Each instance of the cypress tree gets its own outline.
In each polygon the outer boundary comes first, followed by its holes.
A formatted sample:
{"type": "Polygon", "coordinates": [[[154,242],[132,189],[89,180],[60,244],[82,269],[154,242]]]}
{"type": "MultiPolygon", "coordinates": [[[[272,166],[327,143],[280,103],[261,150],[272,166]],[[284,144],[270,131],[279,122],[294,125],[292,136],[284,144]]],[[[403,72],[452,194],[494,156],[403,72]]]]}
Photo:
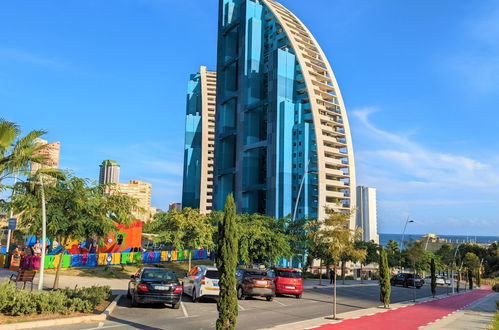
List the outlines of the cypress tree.
{"type": "Polygon", "coordinates": [[[481,287],[481,276],[480,267],[477,271],[476,277],[476,281],[477,287],[481,287]]]}
{"type": "Polygon", "coordinates": [[[473,288],[473,273],[471,269],[468,269],[468,275],[469,289],[472,290],[473,288]]]}
{"type": "Polygon", "coordinates": [[[431,277],[431,290],[433,297],[434,298],[435,298],[437,282],[436,284],[436,274],[435,265],[435,261],[432,257],[430,265],[431,277]]]}
{"type": "Polygon", "coordinates": [[[383,302],[385,308],[389,308],[391,291],[390,276],[390,272],[388,262],[387,254],[384,248],[380,246],[380,260],[379,264],[380,286],[380,301],[383,302]]]}
{"type": "Polygon", "coordinates": [[[233,195],[229,194],[227,197],[224,212],[223,219],[219,222],[218,227],[217,260],[217,266],[220,274],[219,285],[220,290],[219,297],[217,304],[217,308],[219,315],[216,324],[216,330],[230,330],[235,329],[238,315],[238,306],[236,288],[236,279],[235,275],[237,264],[238,246],[238,242],[236,224],[236,210],[233,195]]]}

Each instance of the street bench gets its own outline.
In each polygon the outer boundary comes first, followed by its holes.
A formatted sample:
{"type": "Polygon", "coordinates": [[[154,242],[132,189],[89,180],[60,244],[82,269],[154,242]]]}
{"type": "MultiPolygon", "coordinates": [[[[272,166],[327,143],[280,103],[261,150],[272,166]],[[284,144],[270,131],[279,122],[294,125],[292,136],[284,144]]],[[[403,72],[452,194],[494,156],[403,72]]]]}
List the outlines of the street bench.
{"type": "Polygon", "coordinates": [[[13,274],[10,276],[9,283],[14,282],[17,289],[17,283],[21,282],[22,284],[23,282],[23,290],[25,287],[28,281],[31,285],[31,292],[33,289],[33,282],[36,272],[33,270],[19,270],[17,274],[13,274]]]}

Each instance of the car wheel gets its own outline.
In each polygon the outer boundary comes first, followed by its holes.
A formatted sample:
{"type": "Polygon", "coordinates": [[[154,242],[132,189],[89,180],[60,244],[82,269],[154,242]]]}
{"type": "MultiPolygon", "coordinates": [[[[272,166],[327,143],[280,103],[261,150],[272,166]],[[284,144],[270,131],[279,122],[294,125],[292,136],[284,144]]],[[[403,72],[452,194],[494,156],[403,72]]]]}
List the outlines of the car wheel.
{"type": "Polygon", "coordinates": [[[421,289],[421,286],[416,286],[417,289],[421,289]]]}
{"type": "Polygon", "coordinates": [[[130,288],[128,288],[127,293],[127,298],[130,299],[132,298],[130,291],[130,288]]]}
{"type": "Polygon", "coordinates": [[[181,305],[180,301],[172,305],[172,308],[175,309],[179,309],[180,307],[180,303],[181,305]]]}
{"type": "Polygon", "coordinates": [[[199,301],[199,297],[198,299],[196,292],[196,289],[197,288],[193,287],[192,294],[192,299],[193,303],[197,303],[199,301]]]}
{"type": "Polygon", "coordinates": [[[131,306],[134,307],[138,307],[138,303],[135,297],[135,295],[132,295],[131,298],[131,306]]]}
{"type": "Polygon", "coordinates": [[[404,285],[402,286],[407,288],[408,287],[408,283],[406,282],[405,282],[402,284],[404,285]]]}
{"type": "Polygon", "coordinates": [[[301,299],[302,298],[302,294],[298,294],[294,297],[296,297],[296,299],[301,299]]]}
{"type": "Polygon", "coordinates": [[[237,296],[238,300],[244,300],[244,296],[242,288],[243,287],[239,287],[237,291],[237,296]]]}
{"type": "Polygon", "coordinates": [[[273,296],[267,296],[266,299],[268,301],[272,301],[273,300],[273,296]]]}

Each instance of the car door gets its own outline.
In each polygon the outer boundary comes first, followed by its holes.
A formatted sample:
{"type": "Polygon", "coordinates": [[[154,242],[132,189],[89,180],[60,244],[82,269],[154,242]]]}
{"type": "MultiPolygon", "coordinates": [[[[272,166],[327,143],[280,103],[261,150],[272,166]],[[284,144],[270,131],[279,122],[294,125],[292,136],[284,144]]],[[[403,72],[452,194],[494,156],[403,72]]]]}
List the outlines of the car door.
{"type": "Polygon", "coordinates": [[[131,295],[135,294],[137,283],[137,282],[140,278],[141,274],[141,269],[134,274],[129,283],[129,291],[131,295]]]}
{"type": "Polygon", "coordinates": [[[192,268],[190,273],[189,274],[189,278],[188,283],[189,281],[189,287],[188,289],[191,296],[192,296],[195,285],[197,275],[199,271],[198,267],[193,267],[195,268],[192,268]]]}
{"type": "Polygon", "coordinates": [[[398,274],[396,278],[395,279],[395,284],[398,285],[403,285],[404,281],[404,277],[403,274],[398,274]]]}

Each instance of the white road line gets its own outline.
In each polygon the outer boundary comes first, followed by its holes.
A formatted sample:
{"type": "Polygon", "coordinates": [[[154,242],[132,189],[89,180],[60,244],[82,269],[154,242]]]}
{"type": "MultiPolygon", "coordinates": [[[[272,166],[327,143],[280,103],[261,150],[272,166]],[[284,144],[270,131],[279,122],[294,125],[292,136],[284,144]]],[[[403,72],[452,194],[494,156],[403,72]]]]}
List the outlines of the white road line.
{"type": "Polygon", "coordinates": [[[88,328],[83,330],[94,330],[110,328],[120,327],[125,326],[125,324],[121,324],[115,325],[104,326],[100,327],[100,323],[99,322],[99,326],[94,328],[88,328]]]}
{"type": "Polygon", "coordinates": [[[239,308],[243,311],[247,310],[239,304],[238,303],[239,308]]]}
{"type": "Polygon", "coordinates": [[[98,325],[98,328],[103,328],[104,324],[104,322],[100,322],[98,325]]]}
{"type": "Polygon", "coordinates": [[[283,306],[287,306],[287,305],[275,299],[273,301],[283,306]]]}
{"type": "Polygon", "coordinates": [[[181,304],[181,308],[183,312],[185,318],[188,318],[189,316],[185,307],[182,301],[181,304]]]}

